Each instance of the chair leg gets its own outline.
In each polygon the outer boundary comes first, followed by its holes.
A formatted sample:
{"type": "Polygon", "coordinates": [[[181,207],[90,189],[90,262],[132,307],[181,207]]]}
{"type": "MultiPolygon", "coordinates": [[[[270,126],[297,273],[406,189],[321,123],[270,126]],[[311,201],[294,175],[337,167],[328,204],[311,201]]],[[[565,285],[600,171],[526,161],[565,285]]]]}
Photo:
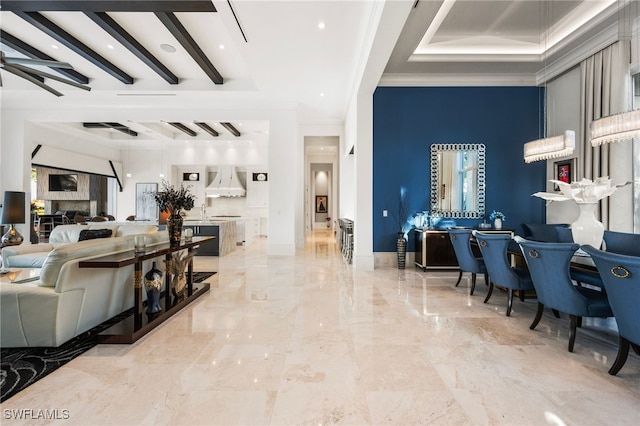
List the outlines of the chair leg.
{"type": "Polygon", "coordinates": [[[513,304],[514,290],[512,289],[508,289],[508,304],[507,309],[506,316],[510,316],[513,304]]]}
{"type": "Polygon", "coordinates": [[[552,312],[556,319],[557,318],[561,318],[559,311],[555,309],[552,309],[552,312]]]}
{"type": "Polygon", "coordinates": [[[569,352],[573,352],[576,335],[576,330],[578,321],[578,317],[574,315],[570,315],[570,332],[568,346],[568,350],[569,352]]]}
{"type": "Polygon", "coordinates": [[[542,303],[538,302],[537,307],[536,315],[532,323],[529,328],[533,331],[538,324],[541,319],[543,314],[544,306],[542,303]]]}
{"type": "Polygon", "coordinates": [[[472,283],[470,291],[470,295],[473,295],[475,289],[476,281],[476,273],[472,273],[472,283]]]}
{"type": "Polygon", "coordinates": [[[618,353],[616,359],[613,364],[608,373],[611,375],[616,375],[625,363],[627,359],[629,350],[630,342],[622,336],[619,336],[619,344],[618,353]]]}
{"type": "Polygon", "coordinates": [[[525,291],[523,290],[519,290],[518,293],[519,293],[519,297],[520,301],[525,302],[525,291]]]}
{"type": "Polygon", "coordinates": [[[491,296],[494,288],[494,286],[493,282],[490,281],[489,288],[487,295],[485,298],[483,303],[487,303],[491,296]]]}
{"type": "Polygon", "coordinates": [[[488,286],[490,282],[488,273],[485,273],[484,276],[485,285],[488,286]]]}
{"type": "Polygon", "coordinates": [[[582,317],[580,316],[578,317],[577,318],[577,327],[581,328],[582,326],[582,317]]]}
{"type": "Polygon", "coordinates": [[[463,272],[464,271],[460,270],[458,279],[455,285],[455,287],[458,287],[459,283],[460,284],[463,273],[463,272]]]}
{"type": "Polygon", "coordinates": [[[635,344],[631,343],[631,346],[636,354],[639,355],[640,355],[640,345],[635,344]]]}

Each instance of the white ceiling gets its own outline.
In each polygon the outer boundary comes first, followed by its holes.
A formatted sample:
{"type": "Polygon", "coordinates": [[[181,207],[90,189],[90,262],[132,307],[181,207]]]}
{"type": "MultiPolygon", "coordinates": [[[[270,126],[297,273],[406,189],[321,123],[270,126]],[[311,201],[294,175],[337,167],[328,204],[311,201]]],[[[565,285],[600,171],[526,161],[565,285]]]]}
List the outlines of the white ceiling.
{"type": "MultiPolygon", "coordinates": [[[[151,141],[161,136],[178,141],[190,138],[175,129],[167,129],[160,120],[173,121],[172,110],[201,108],[202,113],[191,119],[206,122],[219,131],[224,139],[232,138],[216,123],[229,119],[208,113],[223,107],[237,110],[249,106],[254,109],[297,108],[303,122],[342,121],[357,80],[356,71],[362,67],[364,49],[378,5],[375,0],[333,1],[212,0],[217,12],[176,12],[177,17],[224,78],[224,85],[215,85],[152,12],[114,12],[108,14],[178,77],[180,84],[170,85],[81,12],[49,11],[42,14],[133,77],[135,84],[124,84],[11,12],[0,10],[0,28],[58,60],[68,62],[90,79],[88,92],[50,80],[45,82],[66,95],[59,98],[7,72],[0,71],[4,85],[1,100],[3,108],[55,108],[59,107],[104,108],[104,122],[119,121],[113,118],[114,108],[166,108],[166,115],[159,120],[119,122],[139,132],[139,138],[151,141]],[[176,47],[174,54],[162,50],[162,43],[176,47]]],[[[382,81],[404,84],[412,81],[449,82],[456,76],[473,76],[477,80],[493,81],[497,76],[515,76],[519,82],[535,82],[546,65],[564,56],[616,19],[617,2],[613,0],[563,1],[401,0],[411,12],[387,66],[382,81]]],[[[57,130],[104,140],[122,146],[131,140],[118,131],[84,128],[80,122],[48,123],[57,130]]],[[[269,121],[257,119],[233,124],[241,130],[243,139],[268,139],[269,121]]],[[[183,119],[184,124],[199,132],[195,139],[212,139],[209,135],[183,119]]],[[[2,45],[6,56],[23,56],[2,45]]]]}

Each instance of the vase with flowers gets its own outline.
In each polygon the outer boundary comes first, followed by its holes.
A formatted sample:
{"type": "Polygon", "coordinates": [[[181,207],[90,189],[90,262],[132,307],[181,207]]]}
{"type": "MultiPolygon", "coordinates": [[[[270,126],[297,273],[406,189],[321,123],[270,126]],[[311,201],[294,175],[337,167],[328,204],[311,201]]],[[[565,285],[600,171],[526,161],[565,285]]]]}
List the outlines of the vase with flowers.
{"type": "Polygon", "coordinates": [[[195,202],[195,196],[190,192],[189,187],[185,188],[182,184],[177,188],[163,180],[161,190],[154,194],[154,198],[161,212],[168,213],[167,226],[170,246],[174,247],[180,244],[184,212],[193,209],[195,202]]]}
{"type": "Polygon", "coordinates": [[[560,193],[537,192],[532,195],[547,200],[547,204],[554,201],[562,201],[573,200],[578,206],[580,210],[579,216],[571,225],[572,236],[575,243],[582,245],[590,245],[596,248],[600,248],[603,239],[604,229],[604,225],[595,217],[595,211],[599,201],[615,193],[618,188],[628,185],[631,181],[623,184],[613,185],[609,177],[600,177],[593,181],[585,178],[577,182],[568,183],[556,180],[550,181],[559,187],[560,193]]]}
{"type": "Polygon", "coordinates": [[[494,228],[497,229],[502,229],[502,225],[505,220],[506,220],[506,216],[501,212],[499,211],[493,210],[489,217],[489,218],[493,223],[494,228]]]}

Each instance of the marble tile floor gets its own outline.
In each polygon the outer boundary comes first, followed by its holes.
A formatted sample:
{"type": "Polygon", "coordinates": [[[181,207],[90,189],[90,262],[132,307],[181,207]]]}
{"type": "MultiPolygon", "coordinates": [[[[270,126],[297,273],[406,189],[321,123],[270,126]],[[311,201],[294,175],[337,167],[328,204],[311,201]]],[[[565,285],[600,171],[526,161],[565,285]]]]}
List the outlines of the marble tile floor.
{"type": "Polygon", "coordinates": [[[344,262],[330,232],[318,229],[296,257],[266,257],[266,239],[259,239],[223,258],[195,257],[195,270],[220,272],[208,280],[212,285],[211,292],[134,345],[99,345],[2,404],[2,425],[51,424],[80,425],[412,425],[416,424],[471,425],[640,425],[640,357],[633,353],[616,378],[606,373],[616,355],[617,339],[607,322],[586,320],[578,334],[574,353],[567,352],[568,318],[557,319],[548,312],[534,332],[528,329],[535,312],[535,300],[515,301],[511,318],[505,317],[506,293],[497,290],[488,304],[482,303],[487,291],[480,277],[475,296],[468,296],[469,279],[454,287],[458,272],[423,272],[417,268],[359,271],[344,262]],[[55,410],[61,420],[14,419],[15,410],[55,410]]]}

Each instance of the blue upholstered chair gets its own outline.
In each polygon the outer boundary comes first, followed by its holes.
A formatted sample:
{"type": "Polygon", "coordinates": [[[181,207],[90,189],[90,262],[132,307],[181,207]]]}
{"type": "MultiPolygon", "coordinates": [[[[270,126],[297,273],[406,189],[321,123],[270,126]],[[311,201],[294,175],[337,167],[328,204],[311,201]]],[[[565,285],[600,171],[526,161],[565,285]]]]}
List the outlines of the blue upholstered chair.
{"type": "Polygon", "coordinates": [[[606,251],[621,254],[633,256],[640,256],[640,234],[627,233],[605,230],[603,238],[605,245],[606,251]]]}
{"type": "MultiPolygon", "coordinates": [[[[571,278],[581,285],[583,284],[587,284],[598,287],[603,288],[602,281],[599,274],[588,271],[579,270],[575,269],[571,269],[571,278]]],[[[557,236],[558,236],[557,242],[562,243],[574,243],[572,232],[570,227],[563,226],[556,227],[557,236]]]]}
{"type": "Polygon", "coordinates": [[[609,371],[611,375],[617,374],[627,360],[630,345],[640,355],[640,256],[630,256],[604,251],[588,246],[582,246],[582,249],[590,255],[602,277],[607,296],[618,326],[619,336],[619,345],[617,357],[609,371]]]}
{"type": "Polygon", "coordinates": [[[508,292],[508,304],[506,314],[509,317],[512,310],[514,291],[519,291],[520,299],[524,301],[524,291],[534,289],[528,270],[520,268],[512,268],[508,260],[507,250],[511,238],[509,234],[484,234],[477,231],[472,232],[478,242],[490,279],[490,284],[489,291],[483,303],[487,303],[492,294],[494,285],[506,288],[508,292]]]}
{"type": "Polygon", "coordinates": [[[448,231],[451,242],[454,249],[460,270],[458,280],[455,286],[457,287],[461,281],[462,276],[464,272],[471,272],[472,284],[469,294],[473,295],[476,283],[476,274],[480,273],[484,274],[485,284],[489,285],[489,280],[484,261],[481,257],[476,257],[472,251],[470,245],[471,229],[449,229],[448,231]]]}
{"type": "Polygon", "coordinates": [[[564,226],[558,226],[554,229],[556,229],[557,237],[557,242],[560,243],[572,243],[574,242],[572,232],[570,227],[564,226]]]}
{"type": "Polygon", "coordinates": [[[577,326],[581,324],[581,317],[609,317],[613,315],[610,305],[604,292],[574,285],[570,272],[571,259],[580,246],[573,243],[549,243],[520,240],[519,243],[521,247],[535,288],[538,300],[537,313],[529,329],[535,329],[541,318],[545,306],[570,315],[570,330],[568,346],[569,352],[573,352],[577,326]]]}

